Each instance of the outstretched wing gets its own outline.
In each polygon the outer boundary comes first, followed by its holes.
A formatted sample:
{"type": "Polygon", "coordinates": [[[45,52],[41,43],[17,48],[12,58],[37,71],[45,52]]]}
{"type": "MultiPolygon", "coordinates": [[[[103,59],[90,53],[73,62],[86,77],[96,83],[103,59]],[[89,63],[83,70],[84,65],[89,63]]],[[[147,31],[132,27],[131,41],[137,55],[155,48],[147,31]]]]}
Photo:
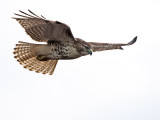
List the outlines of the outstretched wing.
{"type": "Polygon", "coordinates": [[[14,14],[21,17],[22,18],[13,18],[16,19],[18,21],[25,30],[28,35],[33,39],[40,42],[47,42],[49,40],[67,41],[75,41],[75,40],[72,33],[70,27],[65,24],[57,21],[53,21],[47,20],[43,16],[39,16],[32,12],[33,11],[28,10],[30,14],[26,13],[22,11],[19,11],[23,14],[22,15],[18,14],[14,14]]]}
{"type": "Polygon", "coordinates": [[[118,44],[112,43],[114,44],[110,43],[102,43],[88,42],[90,44],[93,51],[93,52],[100,51],[108,50],[115,49],[123,49],[122,46],[126,46],[131,45],[135,43],[137,39],[137,35],[133,40],[126,44],[116,43],[118,44]]]}

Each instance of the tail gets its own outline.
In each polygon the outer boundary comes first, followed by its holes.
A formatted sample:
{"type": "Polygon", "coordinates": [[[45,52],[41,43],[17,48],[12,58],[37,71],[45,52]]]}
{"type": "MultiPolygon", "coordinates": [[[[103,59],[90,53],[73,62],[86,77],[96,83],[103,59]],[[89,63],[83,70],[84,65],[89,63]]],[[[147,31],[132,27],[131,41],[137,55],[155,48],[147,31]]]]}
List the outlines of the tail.
{"type": "Polygon", "coordinates": [[[16,47],[14,48],[14,52],[13,52],[15,56],[14,56],[20,64],[24,66],[24,68],[26,68],[30,70],[30,71],[34,71],[38,73],[44,73],[42,74],[50,73],[48,74],[52,75],[55,69],[56,65],[58,61],[59,60],[51,60],[41,61],[37,59],[37,56],[34,51],[35,47],[39,44],[34,44],[23,42],[20,41],[17,45],[16,43],[16,47]]]}

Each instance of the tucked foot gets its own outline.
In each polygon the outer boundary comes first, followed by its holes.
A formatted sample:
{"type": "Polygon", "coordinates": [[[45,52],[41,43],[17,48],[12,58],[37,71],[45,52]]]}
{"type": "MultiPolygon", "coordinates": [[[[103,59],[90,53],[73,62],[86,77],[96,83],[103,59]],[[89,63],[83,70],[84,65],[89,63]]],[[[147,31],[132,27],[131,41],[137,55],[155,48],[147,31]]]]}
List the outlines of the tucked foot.
{"type": "Polygon", "coordinates": [[[49,60],[45,57],[47,56],[42,55],[38,55],[36,58],[37,60],[42,61],[46,61],[49,60]]]}

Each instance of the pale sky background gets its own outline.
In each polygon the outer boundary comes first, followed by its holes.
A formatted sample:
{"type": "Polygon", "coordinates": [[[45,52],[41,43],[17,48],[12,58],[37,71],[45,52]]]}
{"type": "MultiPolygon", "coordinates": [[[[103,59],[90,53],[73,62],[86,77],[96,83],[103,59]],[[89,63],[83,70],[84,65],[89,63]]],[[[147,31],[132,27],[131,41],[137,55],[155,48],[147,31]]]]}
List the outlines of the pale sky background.
{"type": "Polygon", "coordinates": [[[160,0],[28,0],[24,1],[20,0],[2,0],[0,6],[0,13],[1,17],[0,26],[1,39],[0,50],[1,55],[0,70],[0,120],[160,120],[160,0]],[[108,51],[93,53],[93,55],[82,57],[78,59],[58,62],[55,72],[52,76],[35,73],[23,68],[13,57],[13,49],[18,41],[22,41],[35,43],[24,31],[24,30],[15,20],[11,19],[18,10],[27,11],[28,8],[39,15],[42,15],[51,20],[57,20],[65,23],[70,26],[75,37],[81,38],[87,41],[115,43],[126,43],[133,39],[137,35],[138,39],[134,45],[125,47],[123,51],[117,50],[108,51]]]}

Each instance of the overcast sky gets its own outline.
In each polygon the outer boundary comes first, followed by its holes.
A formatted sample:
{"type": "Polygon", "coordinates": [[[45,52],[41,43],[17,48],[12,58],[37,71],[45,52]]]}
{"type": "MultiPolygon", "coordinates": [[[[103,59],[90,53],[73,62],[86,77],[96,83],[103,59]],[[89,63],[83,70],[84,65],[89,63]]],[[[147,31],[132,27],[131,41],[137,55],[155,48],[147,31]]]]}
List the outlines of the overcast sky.
{"type": "Polygon", "coordinates": [[[0,6],[0,12],[1,18],[0,27],[1,38],[0,51],[1,55],[0,70],[0,120],[160,120],[160,0],[28,0],[24,1],[20,0],[2,0],[0,6]],[[15,20],[11,19],[18,10],[28,11],[28,9],[51,20],[57,20],[65,23],[69,25],[75,37],[81,38],[87,41],[117,43],[126,43],[133,39],[137,35],[138,39],[134,45],[124,47],[124,50],[115,50],[93,53],[93,56],[87,56],[72,60],[59,61],[53,76],[35,73],[23,68],[13,57],[13,49],[18,41],[23,41],[33,43],[35,43],[25,32],[23,28],[15,20]]]}

